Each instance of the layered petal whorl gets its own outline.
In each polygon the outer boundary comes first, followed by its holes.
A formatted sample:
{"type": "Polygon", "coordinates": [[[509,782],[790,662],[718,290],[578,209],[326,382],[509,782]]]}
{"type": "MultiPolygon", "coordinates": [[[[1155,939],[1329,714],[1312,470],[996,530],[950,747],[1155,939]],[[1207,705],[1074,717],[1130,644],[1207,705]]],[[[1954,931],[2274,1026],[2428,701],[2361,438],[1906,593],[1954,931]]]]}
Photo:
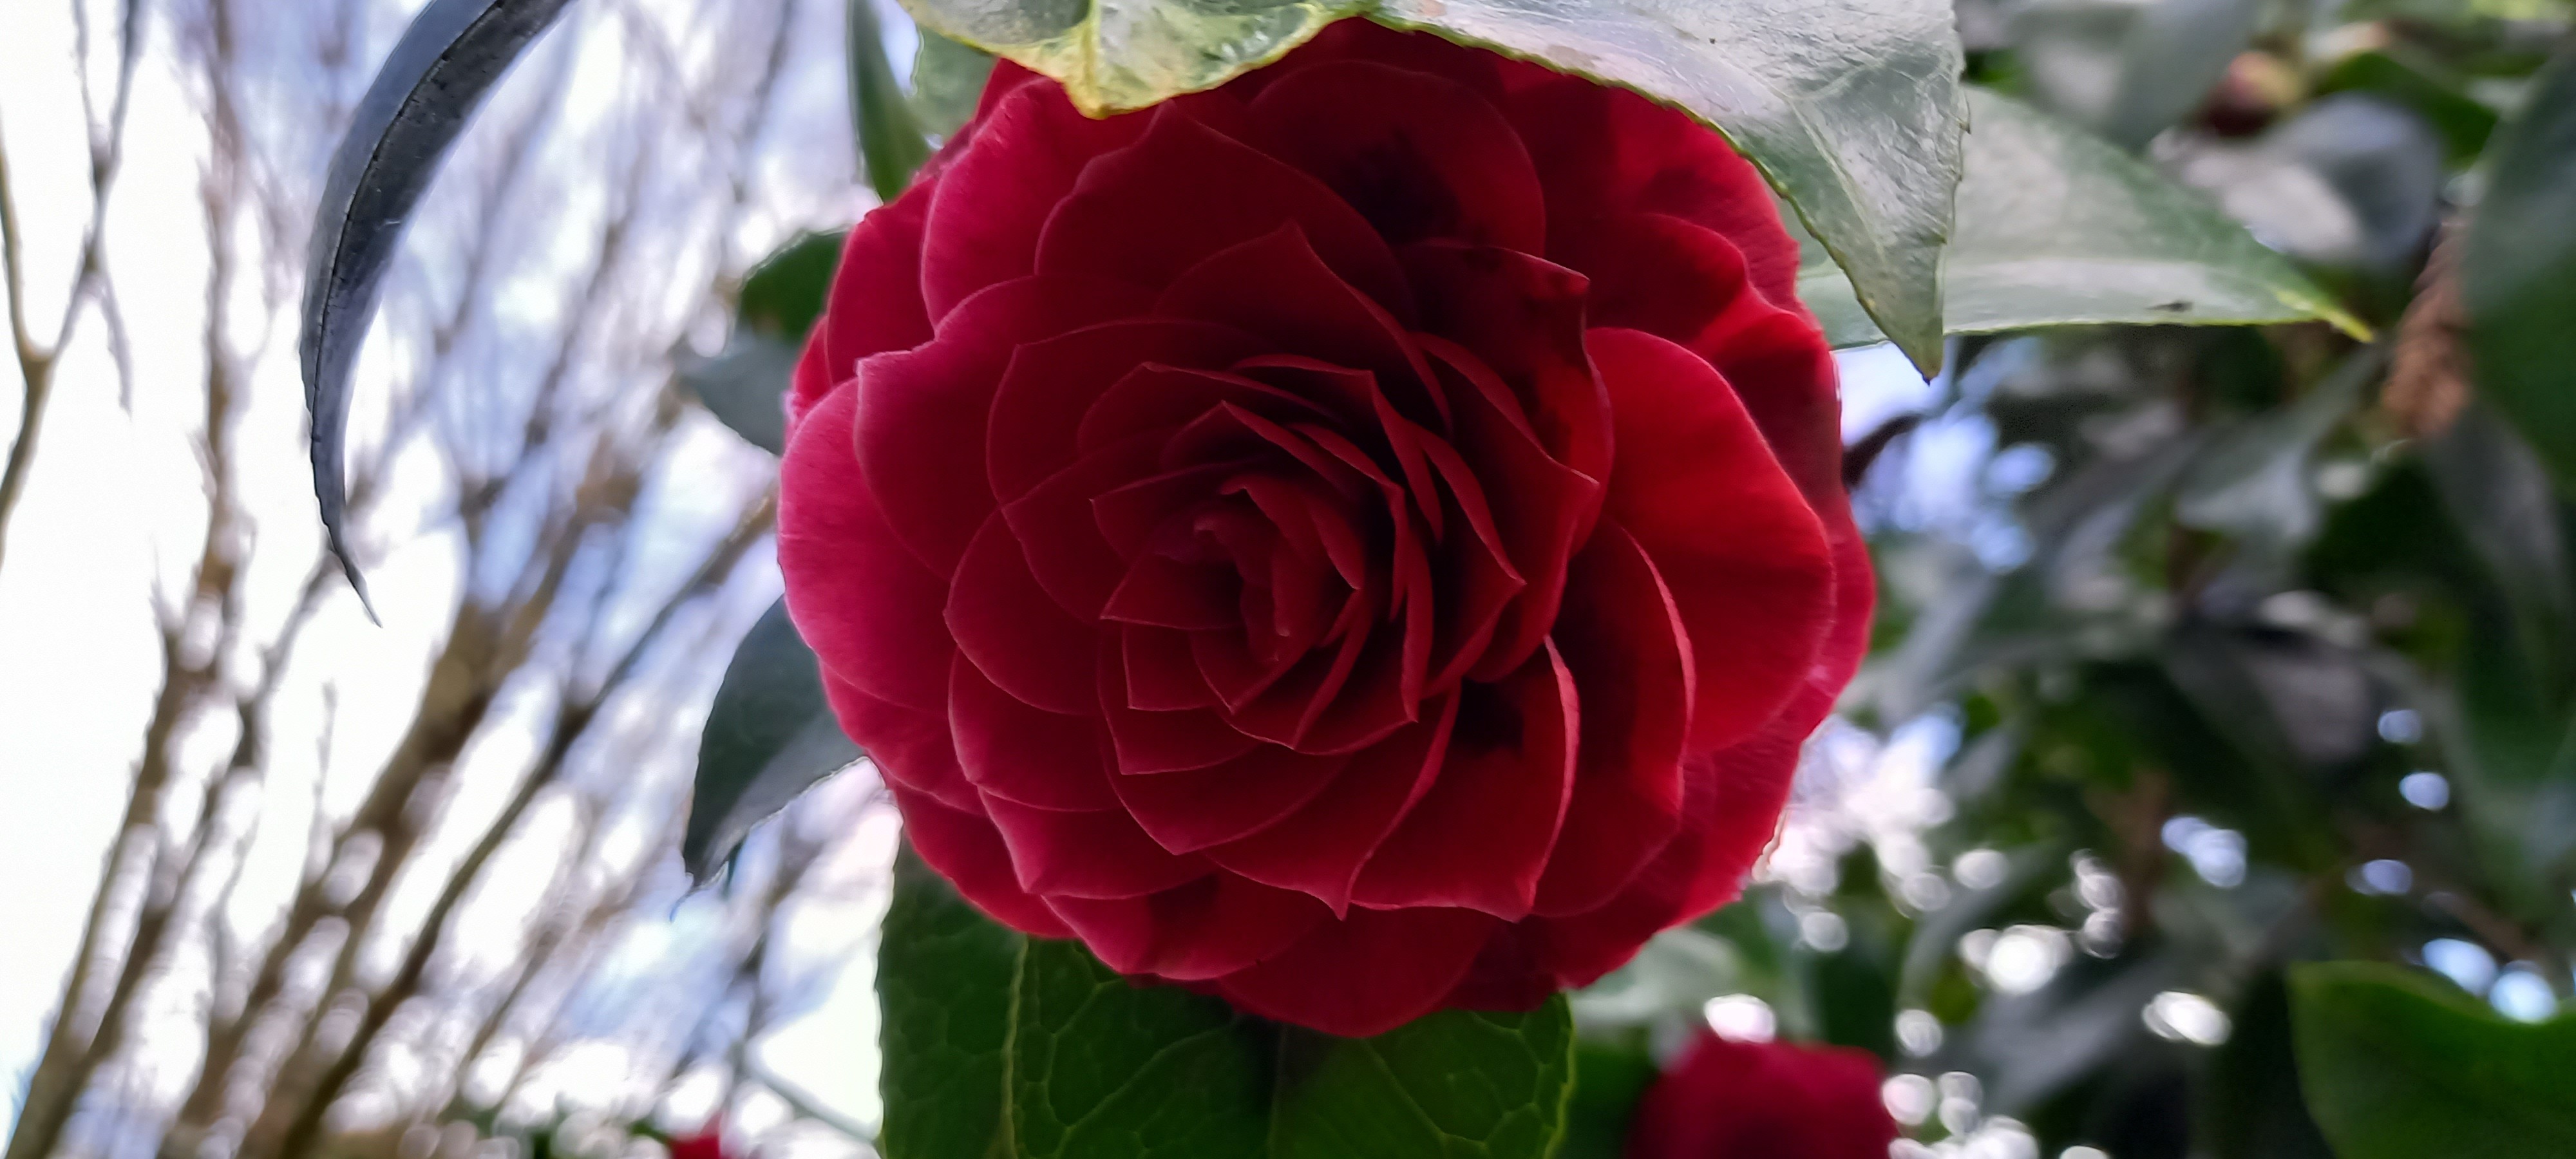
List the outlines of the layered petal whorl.
{"type": "Polygon", "coordinates": [[[792,392],[779,547],[792,616],[821,659],[836,713],[878,763],[923,857],[995,918],[1040,937],[1079,937],[1116,970],[1206,988],[1253,1012],[1343,1035],[1375,1034],[1444,1005],[1524,1005],[1615,968],[1652,934],[1728,901],[1776,824],[1799,748],[1858,663],[1872,582],[1840,489],[1834,371],[1819,331],[1791,294],[1796,255],[1759,176],[1714,133],[1639,97],[1435,39],[1346,20],[1274,66],[1143,113],[1089,121],[1049,82],[1002,63],[977,114],[910,191],[857,226],[792,392]]]}

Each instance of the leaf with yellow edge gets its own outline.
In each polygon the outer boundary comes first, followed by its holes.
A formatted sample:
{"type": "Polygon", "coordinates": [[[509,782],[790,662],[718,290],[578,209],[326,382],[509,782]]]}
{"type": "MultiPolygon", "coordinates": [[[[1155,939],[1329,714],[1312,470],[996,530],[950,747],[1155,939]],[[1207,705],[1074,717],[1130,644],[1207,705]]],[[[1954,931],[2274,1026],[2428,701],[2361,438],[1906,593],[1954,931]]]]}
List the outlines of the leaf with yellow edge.
{"type": "Polygon", "coordinates": [[[1335,19],[1363,13],[1393,26],[1423,30],[1640,92],[1713,126],[1756,163],[1847,273],[1862,307],[1928,374],[1941,352],[1941,257],[1961,168],[1961,53],[1949,0],[1118,0],[903,0],[925,27],[1057,79],[1083,111],[1101,117],[1214,86],[1279,58],[1335,19]]]}

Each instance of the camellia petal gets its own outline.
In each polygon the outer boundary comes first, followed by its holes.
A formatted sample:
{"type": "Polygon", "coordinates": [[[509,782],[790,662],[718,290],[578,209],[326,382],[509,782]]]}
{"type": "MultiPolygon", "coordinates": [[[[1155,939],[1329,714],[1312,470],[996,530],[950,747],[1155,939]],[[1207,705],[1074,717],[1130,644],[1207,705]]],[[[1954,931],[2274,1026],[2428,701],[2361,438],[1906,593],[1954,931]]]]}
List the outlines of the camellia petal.
{"type": "Polygon", "coordinates": [[[912,348],[929,340],[933,332],[924,306],[917,294],[883,294],[880,286],[918,282],[922,234],[934,187],[920,184],[853,227],[837,266],[824,315],[808,339],[808,359],[815,363],[810,373],[801,367],[788,403],[792,423],[828,390],[853,376],[860,360],[881,353],[912,348]]]}
{"type": "Polygon", "coordinates": [[[1748,294],[1749,274],[1743,252],[1720,233],[1667,214],[1627,213],[1601,217],[1565,255],[1570,266],[1597,280],[1599,290],[1587,296],[1590,325],[1639,330],[1661,337],[1709,358],[1723,348],[1747,318],[1767,318],[1778,311],[1756,295],[1748,294]]]}
{"type": "Polygon", "coordinates": [[[1134,289],[1092,280],[1032,277],[994,286],[970,299],[942,321],[940,336],[917,349],[874,356],[860,365],[861,401],[856,420],[859,460],[891,526],[916,557],[941,576],[951,574],[966,545],[996,505],[983,459],[987,421],[1001,377],[1018,345],[1127,314],[1141,304],[1134,289]]]}
{"type": "Polygon", "coordinates": [[[1583,742],[1563,831],[1536,898],[1536,911],[1555,917],[1581,913],[1604,905],[1662,850],[1682,825],[1684,756],[1694,695],[1694,664],[1687,635],[1665,585],[1634,538],[1615,525],[1603,528],[1570,567],[1566,611],[1554,627],[1553,640],[1564,655],[1581,704],[1583,742]]]}
{"type": "Polygon", "coordinates": [[[1097,701],[1088,666],[1098,647],[1099,629],[1070,617],[1047,596],[1030,571],[1025,556],[999,512],[988,517],[960,565],[943,614],[963,656],[971,661],[998,687],[1024,702],[1053,713],[1087,714],[1097,701]]]}
{"type": "Polygon", "coordinates": [[[1740,1042],[1704,1032],[1640,1101],[1630,1129],[1628,1153],[1634,1159],[1703,1159],[1715,1155],[1795,1155],[1805,1159],[1881,1159],[1903,1134],[1882,1095],[1882,1069],[1876,1056],[1855,1048],[1822,1048],[1782,1042],[1740,1042]]]}
{"type": "Polygon", "coordinates": [[[1311,894],[1341,914],[1349,908],[1351,888],[1366,860],[1431,788],[1443,765],[1456,712],[1454,698],[1432,719],[1403,730],[1391,742],[1373,746],[1354,756],[1329,788],[1293,815],[1244,839],[1209,848],[1206,855],[1217,864],[1258,882],[1311,894]]]}
{"type": "Polygon", "coordinates": [[[1061,919],[1113,969],[1183,981],[1211,979],[1238,973],[1298,942],[1331,915],[1323,906],[1303,893],[1269,888],[1228,874],[1210,874],[1188,883],[1142,897],[1114,899],[1056,898],[1051,903],[1061,919]]]}
{"type": "Polygon", "coordinates": [[[1222,977],[1216,984],[1225,997],[1256,1014],[1291,1020],[1331,1034],[1357,1038],[1385,1032],[1432,1007],[1460,981],[1486,943],[1504,926],[1500,920],[1471,910],[1434,908],[1408,911],[1353,910],[1348,917],[1319,924],[1293,946],[1254,967],[1222,977]]]}
{"type": "Polygon", "coordinates": [[[996,389],[987,436],[987,472],[996,498],[1005,504],[1020,497],[1095,445],[1095,441],[1076,439],[1100,398],[1144,366],[1220,368],[1256,352],[1255,340],[1231,328],[1177,319],[1137,318],[1103,323],[1019,347],[1012,355],[996,389]]]}
{"type": "Polygon", "coordinates": [[[1313,178],[1202,124],[1177,103],[1141,115],[1149,120],[1137,142],[1090,164],[1070,194],[1051,210],[1037,250],[1037,272],[1102,277],[1150,287],[1162,287],[1212,254],[1290,226],[1310,241],[1326,267],[1394,312],[1409,312],[1410,298],[1389,246],[1354,209],[1313,178]],[[1186,184],[1170,180],[1174,172],[1194,175],[1186,184]]]}
{"type": "Polygon", "coordinates": [[[907,835],[925,863],[957,886],[962,895],[992,916],[1022,931],[1042,937],[1071,937],[1074,933],[1047,904],[1020,887],[1011,855],[991,820],[980,813],[951,808],[895,783],[888,786],[904,817],[907,835]]]}
{"type": "Polygon", "coordinates": [[[983,798],[964,772],[947,722],[942,716],[908,709],[874,698],[827,670],[822,675],[827,700],[848,733],[862,744],[885,781],[931,798],[951,808],[980,814],[983,798]]]}
{"type": "Polygon", "coordinates": [[[1111,778],[1110,784],[1124,805],[1157,843],[1176,853],[1193,852],[1246,837],[1289,816],[1330,786],[1349,764],[1349,756],[1310,756],[1274,746],[1263,746],[1238,759],[1203,769],[1111,778]]]}
{"type": "Polygon", "coordinates": [[[1352,892],[1355,904],[1379,908],[1457,906],[1515,921],[1529,913],[1562,825],[1575,774],[1581,727],[1574,680],[1551,647],[1503,681],[1464,692],[1441,776],[1364,866],[1352,892]]]}
{"type": "Polygon", "coordinates": [[[1430,237],[1544,253],[1546,202],[1526,149],[1499,109],[1473,90],[1445,77],[1375,62],[1344,60],[1303,69],[1267,87],[1250,105],[1254,116],[1277,142],[1282,157],[1325,182],[1368,219],[1389,242],[1400,245],[1430,237]]]}
{"type": "Polygon", "coordinates": [[[1613,401],[1619,451],[1604,511],[1633,535],[1664,578],[1689,634],[1698,673],[1691,740],[1694,749],[1713,749],[1732,743],[1769,721],[1799,686],[1819,650],[1832,613],[1833,565],[1820,521],[1772,455],[1732,388],[1708,364],[1671,342],[1636,331],[1593,330],[1589,345],[1613,401]]]}
{"type": "Polygon", "coordinates": [[[1394,400],[1401,413],[1435,428],[1446,427],[1446,404],[1431,393],[1429,370],[1405,335],[1403,323],[1390,307],[1339,276],[1294,222],[1212,254],[1184,272],[1161,291],[1155,306],[1157,312],[1227,324],[1270,340],[1283,350],[1377,374],[1381,388],[1398,393],[1394,400]]]}
{"type": "MultiPolygon", "coordinates": [[[[1092,159],[1131,142],[1145,126],[1141,118],[1092,119],[1081,115],[1055,86],[1014,66],[996,67],[982,111],[959,135],[972,141],[966,148],[943,150],[939,177],[919,247],[919,293],[929,319],[941,322],[959,303],[990,286],[1034,273],[1039,237],[1051,208],[1070,192],[1092,159]],[[993,91],[1008,82],[1009,92],[993,91]]],[[[900,287],[881,282],[868,288],[875,293],[901,293],[900,287]]]]}
{"type": "Polygon", "coordinates": [[[1173,855],[1153,842],[1122,810],[1064,811],[1034,808],[987,795],[986,809],[1009,851],[1021,888],[1039,897],[1120,898],[1144,896],[1196,879],[1208,872],[1207,862],[1193,855],[1173,855]]]}
{"type": "Polygon", "coordinates": [[[1038,937],[1080,937],[1112,969],[1224,996],[1244,1010],[1339,1035],[1374,1035],[1447,1004],[1524,1007],[1618,967],[1651,936],[1730,899],[1777,825],[1802,743],[1851,677],[1867,638],[1873,578],[1842,487],[1834,367],[1820,332],[1789,291],[1797,254],[1758,175],[1712,132],[1643,98],[1437,39],[1350,20],[1237,81],[1133,115],[1084,118],[1052,82],[1007,63],[916,185],[854,230],[826,313],[795,372],[778,541],[791,615],[817,651],[833,711],[878,764],[926,861],[995,918],[1038,937]]]}
{"type": "Polygon", "coordinates": [[[952,662],[950,716],[957,761],[964,777],[985,794],[1037,808],[1073,811],[1119,808],[1104,768],[1105,742],[1095,718],[1048,712],[1031,706],[996,687],[972,662],[962,655],[952,662]]]}
{"type": "Polygon", "coordinates": [[[1409,247],[1404,256],[1425,300],[1426,326],[1455,343],[1450,349],[1472,352],[1469,362],[1491,372],[1518,396],[1520,418],[1551,456],[1574,471],[1595,479],[1607,479],[1613,450],[1610,403],[1590,363],[1583,336],[1589,282],[1576,272],[1531,256],[1493,248],[1434,243],[1409,247]]]}
{"type": "Polygon", "coordinates": [[[939,620],[947,595],[945,582],[918,563],[903,547],[877,505],[851,450],[856,391],[846,388],[827,397],[805,416],[781,464],[778,547],[780,569],[789,577],[786,601],[798,630],[827,667],[873,698],[929,713],[945,712],[947,656],[955,649],[939,620]]]}
{"type": "MultiPolygon", "coordinates": [[[[1794,306],[1799,250],[1780,225],[1776,200],[1756,169],[1714,133],[1634,93],[1565,77],[1552,77],[1517,88],[1506,106],[1533,158],[1549,195],[1551,252],[1579,252],[1585,236],[1601,218],[1632,212],[1662,213],[1682,218],[1726,236],[1743,249],[1756,291],[1776,305],[1794,306]]],[[[1521,64],[1522,74],[1544,71],[1521,64]]]]}

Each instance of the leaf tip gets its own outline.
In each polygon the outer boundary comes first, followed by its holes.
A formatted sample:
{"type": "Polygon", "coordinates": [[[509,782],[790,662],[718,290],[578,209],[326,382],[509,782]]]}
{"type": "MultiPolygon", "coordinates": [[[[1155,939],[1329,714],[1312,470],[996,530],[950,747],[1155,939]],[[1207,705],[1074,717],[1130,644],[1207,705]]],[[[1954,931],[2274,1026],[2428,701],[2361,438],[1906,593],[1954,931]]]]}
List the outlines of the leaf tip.
{"type": "Polygon", "coordinates": [[[330,528],[331,551],[338,561],[342,572],[358,601],[362,611],[372,625],[381,628],[384,623],[374,606],[362,572],[349,553],[337,523],[330,528]]]}

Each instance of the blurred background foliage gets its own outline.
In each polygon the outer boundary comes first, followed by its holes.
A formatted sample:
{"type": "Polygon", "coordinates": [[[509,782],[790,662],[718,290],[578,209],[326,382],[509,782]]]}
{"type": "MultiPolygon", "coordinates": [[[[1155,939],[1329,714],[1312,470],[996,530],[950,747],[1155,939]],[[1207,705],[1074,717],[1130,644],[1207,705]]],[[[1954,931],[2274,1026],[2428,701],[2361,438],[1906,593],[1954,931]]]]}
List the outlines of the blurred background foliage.
{"type": "MultiPolygon", "coordinates": [[[[2566,481],[2547,456],[2576,377],[2563,337],[2576,297],[2533,276],[2472,318],[2488,245],[2565,259],[2576,216],[2532,217],[2535,161],[2499,156],[2516,115],[2533,153],[2546,124],[2571,119],[2569,7],[2544,0],[2281,3],[2228,0],[1960,0],[1972,81],[2023,97],[2148,158],[2292,257],[2380,335],[2364,344],[2315,324],[2245,329],[2081,328],[1954,339],[1949,371],[1911,396],[1850,394],[1856,497],[1882,569],[1878,645],[1837,720],[1816,740],[1783,836],[1746,901],[1666,939],[1576,1004],[1584,1025],[1631,1076],[1695,1024],[1867,1047],[1892,1067],[1886,1095],[1918,1145],[1943,1155],[2147,1158],[2558,1154],[2576,1105],[2563,1080],[2497,1079],[2482,1109],[2405,1107],[2412,1132],[2353,1119],[2363,1083],[2386,1093],[2433,1084],[2435,1041],[2456,1032],[2504,1057],[2565,1059],[2568,1021],[2548,1026],[2556,1056],[2510,1037],[2510,1022],[2548,1023],[2576,985],[2576,668],[2566,481]],[[2306,984],[2304,964],[2342,958],[2397,965],[2405,972],[2306,984]],[[2416,993],[2446,1028],[2394,1018],[2377,1002],[2416,993]],[[2484,202],[2521,217],[2487,240],[2474,224],[2484,202]],[[2506,1105],[2513,1127],[2453,1132],[2506,1105]]],[[[1616,1153],[1606,1135],[1567,1154],[1616,1153]]]]}
{"type": "MultiPolygon", "coordinates": [[[[2567,1006],[2576,980],[2576,360],[2576,59],[2567,0],[1958,0],[1971,79],[2083,126],[2207,197],[2330,290],[2375,340],[2327,326],[2070,328],[1952,338],[1945,373],[1925,382],[1884,346],[1845,353],[1850,483],[1881,568],[1876,649],[1834,721],[1812,742],[1788,819],[1743,901],[1666,937],[1571,1004],[1580,1040],[1566,1159],[1616,1156],[1628,1107],[1661,1060],[1699,1029],[1855,1045],[1882,1056],[1911,1151],[1968,1159],[2374,1159],[2435,1154],[2558,1155],[2576,1149],[2567,1006]]],[[[432,673],[367,761],[289,771],[337,790],[257,904],[232,896],[223,849],[262,840],[224,793],[331,741],[332,712],[269,710],[353,682],[328,663],[266,679],[308,617],[360,631],[301,532],[255,541],[288,611],[257,613],[217,454],[199,455],[216,514],[183,521],[196,596],[157,605],[160,696],[174,722],[220,717],[213,757],[144,758],[82,942],[16,1116],[9,1159],[80,1155],[622,1153],[658,1131],[720,1119],[740,1147],[868,1153],[878,1115],[873,1017],[835,1023],[817,1068],[787,1074],[768,1045],[866,981],[895,842],[864,761],[766,827],[781,761],[796,784],[848,755],[810,740],[811,702],[692,747],[737,637],[792,650],[754,624],[775,590],[762,485],[779,433],[774,400],[830,272],[831,236],[864,206],[834,189],[894,191],[969,106],[986,58],[915,30],[890,4],[649,5],[635,0],[573,20],[510,83],[490,120],[519,129],[442,184],[387,316],[412,321],[373,381],[397,402],[361,444],[420,473],[359,515],[383,552],[446,527],[410,598],[390,557],[381,607],[452,610],[391,667],[432,673]],[[738,791],[688,829],[692,871],[716,871],[746,831],[724,889],[685,896],[679,817],[690,754],[738,791]],[[402,404],[454,379],[510,404],[477,428],[402,404]],[[543,86],[595,52],[626,63],[559,123],[543,86]],[[476,889],[487,860],[563,858],[542,890],[476,889]],[[531,347],[616,373],[506,385],[531,347]],[[600,207],[517,184],[517,166],[620,191],[600,207]],[[129,1040],[107,1015],[159,986],[179,993],[129,1040]],[[620,259],[610,243],[660,230],[695,249],[620,259]],[[482,785],[483,806],[403,803],[449,783],[482,785]],[[434,689],[460,672],[480,694],[468,719],[434,689]],[[460,248],[487,219],[516,222],[492,249],[460,248]],[[433,760],[394,743],[444,721],[433,760]],[[152,768],[198,795],[141,789],[152,768]]],[[[295,222],[332,131],[271,110],[199,152],[267,177],[203,194],[295,222]]],[[[215,51],[226,0],[173,0],[145,62],[198,111],[277,79],[215,51]]],[[[268,347],[211,329],[188,446],[223,447],[231,375],[292,391],[268,347]]],[[[395,4],[337,42],[262,18],[310,90],[350,95],[349,61],[399,27],[395,4]]],[[[35,568],[24,548],[0,572],[0,615],[24,618],[35,568]]],[[[293,269],[292,238],[209,227],[252,248],[245,266],[293,269]]],[[[111,317],[115,281],[76,259],[77,301],[111,317]]],[[[112,392],[120,323],[101,322],[87,371],[112,392]]],[[[20,339],[26,415],[54,361],[20,339]]],[[[310,524],[294,495],[267,498],[276,527],[310,524]]]]}

